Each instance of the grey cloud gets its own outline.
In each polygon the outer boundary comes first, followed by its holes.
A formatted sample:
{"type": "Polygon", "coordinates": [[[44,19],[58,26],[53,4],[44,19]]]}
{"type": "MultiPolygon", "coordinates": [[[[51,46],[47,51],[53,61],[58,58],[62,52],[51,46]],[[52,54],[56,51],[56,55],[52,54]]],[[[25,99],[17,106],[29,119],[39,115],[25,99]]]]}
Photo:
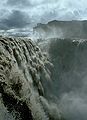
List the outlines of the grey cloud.
{"type": "Polygon", "coordinates": [[[15,9],[17,9],[28,12],[30,17],[32,17],[32,21],[34,21],[34,23],[43,22],[43,23],[46,22],[56,19],[57,20],[76,20],[87,19],[85,11],[86,11],[87,2],[84,1],[86,0],[76,0],[78,1],[72,0],[74,1],[68,0],[7,0],[7,7],[8,5],[10,10],[15,9]],[[86,4],[83,4],[84,3],[86,4]]]}
{"type": "Polygon", "coordinates": [[[26,6],[30,6],[30,2],[27,0],[8,0],[7,3],[8,5],[13,6],[21,6],[19,7],[23,6],[21,7],[26,6]]]}
{"type": "Polygon", "coordinates": [[[17,10],[13,10],[11,14],[7,17],[5,18],[7,19],[2,19],[0,22],[0,29],[6,29],[4,30],[8,29],[12,29],[13,27],[13,29],[18,28],[23,28],[29,25],[30,22],[29,19],[28,15],[24,12],[19,11],[17,10]]]}
{"type": "MultiPolygon", "coordinates": [[[[30,10],[34,20],[36,21],[34,22],[42,22],[40,23],[44,22],[42,23],[47,22],[52,20],[56,20],[54,19],[59,20],[81,20],[82,18],[85,19],[83,18],[87,19],[85,11],[86,11],[86,6],[87,6],[86,2],[84,6],[83,7],[84,0],[77,1],[73,0],[74,1],[68,0],[49,0],[51,1],[47,0],[46,1],[44,0],[38,0],[33,4],[37,3],[37,6],[33,6],[35,7],[30,10]]],[[[32,5],[33,3],[33,2],[36,0],[31,0],[32,5]]]]}
{"type": "Polygon", "coordinates": [[[26,7],[30,7],[31,8],[36,6],[41,5],[46,3],[47,5],[48,1],[42,0],[16,0],[18,1],[14,0],[7,0],[7,5],[12,6],[19,7],[23,7],[21,8],[26,7]]]}
{"type": "Polygon", "coordinates": [[[87,19],[87,2],[84,0],[66,0],[2,0],[0,6],[0,29],[5,29],[18,28],[22,28],[28,25],[30,24],[28,23],[32,23],[31,25],[31,27],[33,23],[33,26],[37,24],[38,23],[46,23],[52,20],[83,20],[87,19]],[[9,12],[11,12],[10,16],[9,13],[9,12]],[[25,13],[23,12],[21,11],[25,11],[25,13]],[[2,8],[2,12],[1,10],[2,8]],[[29,15],[29,19],[28,17],[29,15]]]}

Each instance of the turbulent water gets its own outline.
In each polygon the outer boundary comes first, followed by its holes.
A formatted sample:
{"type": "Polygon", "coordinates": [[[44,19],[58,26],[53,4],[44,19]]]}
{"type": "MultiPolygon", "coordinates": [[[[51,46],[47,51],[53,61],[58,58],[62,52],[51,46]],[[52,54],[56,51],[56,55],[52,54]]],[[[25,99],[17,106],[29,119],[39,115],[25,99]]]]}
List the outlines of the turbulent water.
{"type": "Polygon", "coordinates": [[[42,50],[46,50],[46,52],[48,52],[49,57],[54,66],[54,67],[52,70],[52,78],[53,80],[51,89],[50,87],[50,92],[48,95],[51,100],[56,101],[54,102],[58,105],[62,112],[65,119],[68,120],[87,120],[87,40],[76,39],[59,39],[55,38],[53,39],[44,40],[49,42],[45,42],[45,44],[43,47],[44,41],[40,42],[39,44],[42,49],[42,50]]]}
{"type": "Polygon", "coordinates": [[[43,54],[37,45],[33,43],[30,39],[16,38],[0,37],[0,120],[63,120],[63,117],[62,117],[58,107],[54,103],[53,101],[49,101],[48,96],[47,98],[48,92],[51,90],[46,89],[45,90],[46,86],[50,86],[51,82],[51,73],[49,69],[51,69],[54,67],[53,66],[48,60],[46,56],[46,54],[43,54]]]}

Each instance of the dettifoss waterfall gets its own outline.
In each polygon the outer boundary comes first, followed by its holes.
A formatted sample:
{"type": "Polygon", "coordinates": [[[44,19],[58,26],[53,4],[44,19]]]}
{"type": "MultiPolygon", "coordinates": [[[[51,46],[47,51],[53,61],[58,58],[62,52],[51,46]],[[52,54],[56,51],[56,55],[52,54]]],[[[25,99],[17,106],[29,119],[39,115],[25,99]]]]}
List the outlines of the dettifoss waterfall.
{"type": "Polygon", "coordinates": [[[0,120],[87,120],[87,95],[86,97],[87,89],[87,40],[75,39],[61,39],[55,38],[49,39],[35,43],[31,40],[27,38],[4,37],[0,37],[0,120]]]}

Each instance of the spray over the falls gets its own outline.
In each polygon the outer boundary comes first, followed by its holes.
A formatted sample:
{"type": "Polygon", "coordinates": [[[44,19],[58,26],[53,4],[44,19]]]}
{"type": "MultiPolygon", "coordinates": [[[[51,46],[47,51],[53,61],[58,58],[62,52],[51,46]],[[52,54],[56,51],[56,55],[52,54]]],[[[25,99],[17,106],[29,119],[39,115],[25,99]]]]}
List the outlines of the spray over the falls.
{"type": "MultiPolygon", "coordinates": [[[[48,89],[50,89],[50,93],[49,91],[48,96],[50,100],[55,102],[55,103],[62,112],[65,119],[68,120],[87,120],[87,82],[87,40],[83,39],[62,39],[55,38],[51,39],[45,40],[49,42],[45,42],[43,41],[39,43],[39,46],[48,53],[50,61],[51,61],[54,66],[55,67],[51,70],[52,72],[52,86],[48,89]],[[46,43],[45,44],[45,45],[42,44],[46,43]]],[[[47,90],[49,86],[46,86],[47,90]]]]}

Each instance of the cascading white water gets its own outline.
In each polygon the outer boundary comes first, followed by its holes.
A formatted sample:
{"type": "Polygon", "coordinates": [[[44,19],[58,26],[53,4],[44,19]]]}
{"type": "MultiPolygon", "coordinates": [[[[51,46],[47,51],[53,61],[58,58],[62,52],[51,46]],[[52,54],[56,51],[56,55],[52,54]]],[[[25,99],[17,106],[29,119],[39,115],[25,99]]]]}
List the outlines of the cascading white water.
{"type": "MultiPolygon", "coordinates": [[[[47,96],[48,91],[45,88],[45,86],[50,85],[51,79],[51,74],[49,70],[49,68],[52,68],[52,64],[48,61],[47,57],[41,51],[38,46],[31,41],[30,39],[5,37],[0,37],[0,119],[3,120],[49,120],[53,119],[56,120],[54,115],[52,114],[55,113],[55,110],[52,104],[48,101],[47,96]],[[6,114],[5,118],[4,115],[4,114],[6,114]]],[[[57,109],[56,115],[57,113],[57,119],[60,120],[62,119],[60,111],[57,109]]]]}

